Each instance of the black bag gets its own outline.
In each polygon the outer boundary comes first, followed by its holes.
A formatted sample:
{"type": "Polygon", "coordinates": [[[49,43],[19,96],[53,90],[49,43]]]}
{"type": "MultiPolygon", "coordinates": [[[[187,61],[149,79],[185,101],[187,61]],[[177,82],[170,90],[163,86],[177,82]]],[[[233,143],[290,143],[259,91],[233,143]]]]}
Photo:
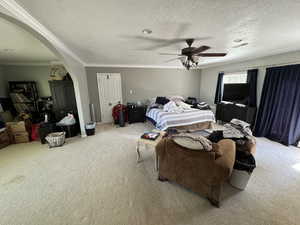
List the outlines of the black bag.
{"type": "Polygon", "coordinates": [[[254,172],[253,171],[256,167],[256,162],[254,156],[250,153],[243,151],[236,151],[236,160],[234,165],[234,169],[239,170],[245,171],[250,173],[254,172]]]}
{"type": "Polygon", "coordinates": [[[168,103],[170,100],[168,98],[164,97],[157,96],[159,97],[156,98],[156,102],[154,103],[164,105],[168,103]]]}

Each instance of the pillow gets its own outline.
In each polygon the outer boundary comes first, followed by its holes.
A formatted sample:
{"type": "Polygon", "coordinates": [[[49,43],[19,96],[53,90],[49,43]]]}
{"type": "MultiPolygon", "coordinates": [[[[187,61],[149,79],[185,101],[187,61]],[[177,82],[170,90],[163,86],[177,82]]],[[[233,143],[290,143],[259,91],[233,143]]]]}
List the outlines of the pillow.
{"type": "Polygon", "coordinates": [[[155,103],[163,105],[167,104],[170,100],[168,98],[164,97],[157,96],[159,97],[156,98],[156,102],[155,103]]]}
{"type": "Polygon", "coordinates": [[[208,151],[212,151],[212,144],[209,140],[202,136],[188,133],[181,133],[172,136],[174,142],[179,145],[186,148],[193,150],[199,150],[208,151]]]}

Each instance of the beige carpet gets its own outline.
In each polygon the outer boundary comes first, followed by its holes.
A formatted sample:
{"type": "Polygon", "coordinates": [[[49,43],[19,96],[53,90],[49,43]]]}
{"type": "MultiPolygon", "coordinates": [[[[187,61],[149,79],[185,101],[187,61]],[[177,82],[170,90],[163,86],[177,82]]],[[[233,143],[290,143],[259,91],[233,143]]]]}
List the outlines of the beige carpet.
{"type": "Polygon", "coordinates": [[[114,128],[110,126],[99,127],[96,135],[84,139],[76,138],[69,140],[64,147],[51,150],[37,142],[28,144],[12,145],[5,149],[0,151],[0,225],[28,225],[65,224],[74,225],[78,224],[91,225],[135,225],[139,224],[154,225],[212,224],[245,225],[292,225],[300,224],[300,149],[294,148],[288,148],[265,139],[258,139],[257,162],[258,166],[254,173],[246,190],[242,192],[236,190],[230,186],[226,185],[222,207],[218,209],[211,206],[207,200],[177,185],[166,182],[162,183],[156,180],[157,176],[154,170],[154,160],[151,151],[142,151],[144,163],[136,164],[135,142],[142,132],[149,129],[150,125],[140,124],[136,124],[121,128],[114,128]]]}

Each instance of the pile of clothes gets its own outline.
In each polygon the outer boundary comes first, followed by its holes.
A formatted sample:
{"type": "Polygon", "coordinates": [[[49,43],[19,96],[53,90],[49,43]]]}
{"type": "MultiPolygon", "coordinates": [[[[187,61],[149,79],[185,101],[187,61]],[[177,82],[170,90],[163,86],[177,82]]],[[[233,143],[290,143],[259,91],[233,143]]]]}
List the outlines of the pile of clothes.
{"type": "Polygon", "coordinates": [[[240,144],[242,144],[246,142],[246,141],[250,141],[251,143],[255,143],[255,139],[253,135],[249,124],[243,121],[237,119],[233,119],[228,123],[224,124],[225,129],[221,131],[215,131],[207,138],[213,142],[217,142],[225,138],[226,139],[231,139],[235,141],[240,144]]]}
{"type": "Polygon", "coordinates": [[[184,102],[180,100],[175,101],[173,100],[170,101],[166,104],[164,105],[163,110],[163,111],[168,112],[181,113],[185,111],[186,110],[190,110],[192,106],[187,104],[184,102]]]}
{"type": "Polygon", "coordinates": [[[166,97],[157,97],[154,102],[150,103],[148,110],[150,110],[154,108],[159,108],[166,112],[181,113],[185,111],[185,110],[196,109],[205,110],[209,110],[211,109],[209,105],[205,102],[199,102],[196,98],[190,97],[186,99],[180,96],[173,96],[168,98],[166,97]]]}

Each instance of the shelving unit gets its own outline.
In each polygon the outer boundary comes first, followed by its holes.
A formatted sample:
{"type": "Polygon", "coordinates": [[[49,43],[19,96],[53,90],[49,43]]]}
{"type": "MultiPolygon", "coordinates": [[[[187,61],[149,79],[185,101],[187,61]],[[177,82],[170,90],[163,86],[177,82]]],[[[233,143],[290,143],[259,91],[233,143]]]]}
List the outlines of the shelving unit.
{"type": "Polygon", "coordinates": [[[36,82],[32,81],[10,81],[9,84],[9,90],[11,99],[16,110],[19,114],[22,110],[23,111],[30,113],[38,113],[38,101],[39,97],[36,82]]]}

